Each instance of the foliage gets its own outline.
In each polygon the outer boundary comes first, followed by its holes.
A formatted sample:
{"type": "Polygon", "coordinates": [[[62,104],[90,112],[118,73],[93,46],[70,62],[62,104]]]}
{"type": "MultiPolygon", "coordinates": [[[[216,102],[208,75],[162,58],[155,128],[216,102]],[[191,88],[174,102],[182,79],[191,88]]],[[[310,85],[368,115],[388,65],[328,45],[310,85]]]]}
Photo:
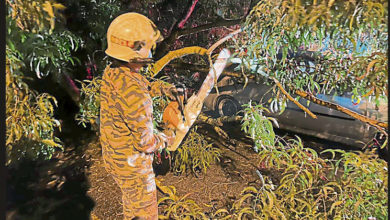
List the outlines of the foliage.
{"type": "Polygon", "coordinates": [[[158,203],[160,207],[162,207],[164,211],[163,211],[162,215],[159,215],[159,219],[207,219],[201,208],[192,200],[186,199],[190,194],[190,193],[180,197],[176,193],[176,188],[173,186],[159,186],[164,193],[169,194],[159,199],[158,203]]]}
{"type": "MultiPolygon", "coordinates": [[[[236,48],[247,67],[251,61],[262,66],[258,73],[267,79],[274,77],[290,92],[298,88],[313,93],[353,92],[355,100],[370,96],[387,96],[387,22],[387,1],[381,0],[303,0],[286,0],[280,1],[262,0],[251,11],[243,27],[246,32],[242,39],[237,40],[236,48]]],[[[61,143],[55,135],[55,130],[60,128],[60,122],[54,118],[55,98],[47,93],[39,93],[29,88],[26,81],[51,75],[58,79],[63,74],[78,73],[75,67],[80,67],[90,56],[97,67],[97,72],[102,73],[105,65],[106,31],[111,20],[125,10],[128,1],[114,0],[76,0],[56,2],[52,0],[7,0],[6,93],[6,145],[9,164],[24,157],[49,158],[56,147],[62,148],[61,143]],[[76,49],[79,54],[74,56],[76,49]],[[62,23],[66,18],[67,24],[62,23]],[[98,53],[103,55],[97,58],[98,53]]],[[[378,220],[387,218],[387,192],[388,181],[385,162],[377,158],[373,152],[351,152],[328,150],[338,156],[327,159],[320,158],[315,151],[304,147],[300,140],[280,141],[273,131],[271,121],[277,122],[263,115],[265,107],[246,104],[243,129],[254,141],[259,154],[259,168],[257,172],[263,184],[244,188],[241,198],[234,203],[232,209],[221,209],[211,214],[212,218],[263,219],[267,218],[304,219],[363,219],[374,215],[378,220]],[[265,171],[270,171],[273,175],[267,176],[265,171]]],[[[179,172],[205,170],[220,157],[220,151],[207,142],[193,129],[175,155],[175,171],[179,172]]],[[[253,1],[244,1],[244,7],[237,7],[241,1],[201,1],[198,12],[193,14],[186,27],[197,27],[216,17],[227,20],[241,18],[246,12],[246,8],[253,1]]],[[[166,208],[160,218],[206,218],[201,209],[191,200],[186,199],[189,195],[178,197],[174,187],[165,187],[168,195],[159,200],[159,204],[166,208]]],[[[95,123],[99,113],[99,91],[100,77],[82,83],[80,112],[76,118],[81,124],[95,123]]],[[[199,32],[187,36],[187,42],[207,45],[223,31],[212,28],[206,38],[197,37],[199,32]]],[[[157,126],[161,121],[161,114],[167,102],[163,97],[153,99],[157,126]]],[[[160,0],[151,0],[144,4],[144,11],[148,11],[146,4],[163,2],[160,0]]]]}
{"type": "MultiPolygon", "coordinates": [[[[83,37],[85,40],[89,39],[93,41],[88,43],[94,43],[99,42],[101,47],[97,49],[106,49],[106,32],[111,21],[117,16],[121,13],[121,7],[123,7],[121,1],[115,0],[107,0],[83,1],[68,1],[63,3],[72,11],[67,12],[75,16],[73,18],[75,22],[82,22],[77,25],[81,25],[84,28],[77,30],[83,32],[78,34],[83,37]]],[[[86,47],[90,50],[92,48],[86,47]]]]}
{"type": "Polygon", "coordinates": [[[269,110],[261,105],[252,106],[252,101],[250,103],[243,105],[244,109],[244,116],[242,120],[242,130],[250,136],[255,142],[255,151],[258,151],[258,149],[264,149],[275,146],[275,134],[272,128],[271,119],[277,125],[277,121],[273,118],[264,116],[263,113],[264,111],[269,112],[269,110]]]}
{"type": "MultiPolygon", "coordinates": [[[[385,18],[387,14],[387,2],[382,0],[338,1],[315,1],[311,0],[299,1],[291,0],[277,1],[263,0],[252,8],[256,1],[244,1],[243,7],[237,7],[238,1],[200,1],[198,10],[205,12],[201,15],[194,13],[186,26],[196,27],[208,19],[198,19],[204,16],[208,18],[236,19],[251,9],[250,13],[242,27],[246,34],[240,39],[236,40],[235,50],[243,60],[242,72],[246,72],[250,64],[257,64],[257,79],[273,83],[272,78],[276,78],[289,93],[298,89],[307,91],[313,94],[321,93],[330,94],[349,92],[353,93],[352,99],[358,101],[368,96],[375,96],[378,106],[379,98],[387,98],[387,60],[385,54],[387,46],[387,27],[385,18]]],[[[108,18],[99,26],[108,26],[109,21],[114,14],[120,13],[118,5],[123,4],[118,1],[111,0],[111,5],[102,3],[106,1],[96,1],[97,5],[102,4],[101,8],[83,3],[79,5],[80,14],[90,16],[79,18],[88,23],[92,23],[100,19],[98,11],[102,9],[102,17],[108,18]],[[111,14],[107,12],[109,7],[113,7],[111,14]]],[[[271,108],[277,104],[284,108],[288,99],[278,91],[272,102],[271,108]]],[[[87,27],[85,32],[92,33],[100,32],[99,37],[93,37],[97,43],[100,39],[104,49],[105,35],[97,30],[91,32],[87,27]]],[[[188,36],[191,43],[196,39],[199,45],[201,37],[196,34],[188,36]]],[[[155,65],[153,71],[148,72],[149,76],[156,70],[163,68],[166,62],[161,65],[155,65]]],[[[216,28],[211,28],[209,34],[216,31],[216,28]]],[[[207,39],[209,44],[213,39],[207,39]]],[[[71,5],[77,5],[74,1],[71,5]]]]}
{"type": "MultiPolygon", "coordinates": [[[[72,52],[77,50],[82,43],[81,39],[77,37],[69,31],[65,30],[61,30],[61,25],[54,30],[53,22],[50,27],[39,25],[39,22],[35,22],[35,26],[32,24],[25,24],[28,28],[19,29],[17,25],[21,26],[19,21],[25,19],[24,14],[46,20],[54,21],[56,17],[60,16],[58,11],[48,10],[49,6],[53,7],[49,1],[39,4],[35,2],[27,1],[17,2],[10,6],[13,17],[7,17],[7,44],[12,51],[16,50],[19,56],[26,65],[26,67],[30,67],[30,71],[34,71],[39,79],[40,78],[46,76],[50,73],[54,74],[58,78],[60,74],[69,70],[68,64],[74,65],[79,60],[75,57],[72,57],[72,52]],[[24,11],[23,13],[14,15],[15,10],[24,11]],[[35,8],[31,8],[31,5],[35,5],[35,8]],[[45,11],[44,9],[38,7],[45,7],[45,11]],[[47,13],[42,13],[47,11],[47,13]]],[[[55,7],[63,9],[63,5],[57,3],[53,3],[55,7]]]]}
{"type": "Polygon", "coordinates": [[[339,210],[334,213],[343,213],[343,218],[366,218],[369,216],[377,216],[379,219],[384,218],[384,219],[388,218],[388,214],[386,208],[388,204],[388,199],[387,194],[388,184],[387,165],[385,161],[379,159],[373,149],[373,151],[367,152],[348,152],[340,151],[341,155],[341,159],[337,160],[333,168],[337,173],[337,164],[341,165],[340,169],[343,169],[342,175],[338,181],[342,189],[337,198],[338,201],[343,201],[344,206],[339,207],[339,210]]]}
{"type": "Polygon", "coordinates": [[[80,95],[81,97],[79,107],[81,108],[75,118],[76,121],[86,127],[86,124],[90,124],[96,128],[97,126],[97,121],[99,117],[100,113],[100,93],[101,77],[96,77],[91,80],[85,80],[79,84],[81,84],[80,95]]]}
{"type": "Polygon", "coordinates": [[[387,208],[387,184],[388,180],[385,161],[378,159],[374,152],[347,152],[340,150],[327,150],[334,153],[338,151],[340,159],[336,160],[321,159],[313,149],[302,147],[302,143],[299,139],[289,141],[285,147],[262,150],[259,156],[263,169],[269,169],[280,176],[276,179],[269,176],[262,175],[260,171],[256,171],[262,181],[262,186],[252,186],[245,188],[242,192],[242,197],[235,202],[231,210],[219,210],[219,217],[245,219],[264,219],[268,218],[279,219],[366,219],[371,216],[384,220],[388,217],[387,208]]]}
{"type": "Polygon", "coordinates": [[[73,57],[71,53],[77,50],[81,42],[75,35],[68,31],[56,32],[50,34],[46,33],[37,34],[16,30],[12,23],[9,21],[8,31],[9,37],[6,44],[13,50],[18,50],[19,54],[23,54],[23,61],[30,69],[27,71],[33,71],[38,78],[47,77],[50,73],[54,75],[56,80],[59,81],[61,74],[68,72],[70,68],[68,64],[75,65],[79,60],[75,57],[73,57]]]}
{"type": "Polygon", "coordinates": [[[387,96],[387,61],[386,57],[387,43],[387,1],[377,0],[378,1],[364,0],[359,1],[309,0],[302,1],[290,0],[277,1],[265,0],[259,2],[252,10],[245,23],[245,29],[247,34],[237,46],[236,50],[247,53],[240,53],[245,63],[254,62],[262,66],[258,73],[268,79],[276,77],[289,92],[299,89],[314,93],[334,93],[353,92],[355,100],[359,100],[364,96],[371,94],[377,97],[387,96]]]}
{"type": "Polygon", "coordinates": [[[208,167],[214,162],[219,160],[220,154],[220,150],[214,147],[206,141],[204,137],[196,132],[197,126],[190,131],[181,147],[177,149],[174,155],[174,165],[173,167],[176,172],[182,173],[190,169],[194,174],[198,171],[206,172],[208,167]]]}
{"type": "Polygon", "coordinates": [[[8,12],[11,16],[13,20],[15,20],[19,28],[22,30],[35,33],[42,31],[47,31],[51,32],[55,26],[55,18],[61,18],[61,14],[57,12],[60,10],[64,10],[65,6],[56,2],[52,0],[7,0],[8,12]]]}
{"type": "Polygon", "coordinates": [[[78,56],[82,64],[91,61],[96,65],[98,75],[101,76],[106,65],[107,65],[107,61],[104,51],[107,47],[106,32],[112,20],[122,13],[126,12],[126,6],[124,1],[116,0],[97,0],[93,1],[85,0],[69,0],[62,3],[67,7],[65,14],[67,17],[67,29],[80,38],[81,38],[84,43],[82,52],[78,56]]]}
{"type": "Polygon", "coordinates": [[[27,151],[32,151],[27,147],[35,148],[37,155],[27,154],[33,158],[41,153],[50,157],[55,147],[62,147],[59,139],[54,136],[54,129],[60,126],[60,122],[53,117],[54,109],[54,105],[56,105],[56,99],[48,94],[39,94],[33,90],[29,89],[26,83],[22,80],[23,78],[20,74],[20,61],[13,51],[7,47],[6,50],[6,124],[7,129],[6,132],[7,160],[6,164],[17,161],[25,155],[27,151]],[[32,140],[31,145],[28,145],[27,140],[32,140]]]}
{"type": "Polygon", "coordinates": [[[54,135],[55,129],[60,127],[60,122],[54,118],[54,108],[57,104],[56,98],[46,93],[40,94],[29,88],[26,80],[34,80],[34,73],[39,78],[50,73],[60,73],[66,71],[66,66],[70,63],[74,63],[75,58],[71,56],[71,52],[76,50],[80,42],[74,35],[66,31],[57,31],[57,19],[61,17],[59,10],[63,10],[64,6],[53,1],[30,1],[9,0],[7,3],[7,18],[6,65],[7,66],[6,77],[6,101],[7,105],[6,114],[6,124],[7,128],[6,139],[7,153],[8,157],[7,164],[9,164],[25,157],[29,157],[33,159],[41,158],[45,159],[50,158],[56,147],[62,148],[60,140],[54,135]]]}

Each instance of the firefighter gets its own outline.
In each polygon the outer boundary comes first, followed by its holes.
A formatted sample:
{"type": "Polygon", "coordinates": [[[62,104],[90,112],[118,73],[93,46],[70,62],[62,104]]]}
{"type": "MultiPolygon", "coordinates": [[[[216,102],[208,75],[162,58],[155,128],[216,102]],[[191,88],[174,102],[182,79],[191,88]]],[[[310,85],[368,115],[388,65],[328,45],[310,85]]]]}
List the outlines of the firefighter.
{"type": "MultiPolygon", "coordinates": [[[[173,143],[175,136],[173,129],[178,126],[167,126],[171,128],[164,133],[154,130],[152,114],[152,97],[158,95],[168,95],[171,99],[175,89],[161,81],[151,83],[139,73],[140,68],[151,58],[151,51],[162,38],[154,23],[146,17],[137,13],[125,13],[113,20],[107,31],[107,40],[108,46],[105,52],[113,60],[111,64],[107,66],[104,72],[101,89],[100,131],[101,135],[102,154],[106,170],[112,175],[122,192],[122,198],[124,219],[158,219],[158,213],[155,177],[152,166],[153,154],[156,150],[164,148],[173,143]]],[[[179,121],[173,118],[165,121],[175,121],[179,121]]],[[[174,113],[170,117],[176,117],[174,113]]]]}

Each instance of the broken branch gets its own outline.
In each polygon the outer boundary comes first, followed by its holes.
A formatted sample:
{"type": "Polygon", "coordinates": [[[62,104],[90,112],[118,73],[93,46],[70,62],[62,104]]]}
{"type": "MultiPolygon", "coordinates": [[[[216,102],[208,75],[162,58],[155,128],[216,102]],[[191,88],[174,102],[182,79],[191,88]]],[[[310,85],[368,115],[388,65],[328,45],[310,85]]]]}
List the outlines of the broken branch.
{"type": "Polygon", "coordinates": [[[281,91],[288,99],[294,103],[300,108],[312,117],[312,118],[317,119],[317,116],[313,114],[310,110],[305,107],[296,100],[288,93],[285,90],[278,80],[276,78],[272,77],[272,78],[281,91]]]}
{"type": "Polygon", "coordinates": [[[236,35],[242,31],[242,29],[238,29],[230,33],[226,36],[219,40],[215,43],[208,49],[207,53],[210,54],[219,46],[225,42],[229,39],[236,35]]]}
{"type": "Polygon", "coordinates": [[[317,98],[313,95],[304,91],[296,90],[295,93],[301,97],[313,102],[319,105],[334,109],[344,113],[352,117],[361,121],[369,124],[375,127],[381,131],[385,132],[384,129],[388,129],[388,123],[380,122],[376,120],[372,119],[358,113],[352,111],[346,108],[336,104],[322,100],[317,98]]]}
{"type": "Polygon", "coordinates": [[[160,72],[162,68],[168,64],[171,60],[187,55],[192,54],[206,55],[206,53],[209,57],[210,66],[212,67],[212,63],[211,58],[210,56],[214,49],[215,49],[223,43],[231,38],[235,35],[241,32],[241,28],[237,30],[230,33],[226,36],[219,40],[215,43],[209,48],[207,49],[197,46],[187,47],[183,48],[173,51],[171,51],[166,55],[157,61],[152,67],[150,71],[152,76],[152,77],[156,77],[156,75],[160,72]]]}
{"type": "Polygon", "coordinates": [[[205,114],[200,114],[197,119],[197,122],[204,123],[211,125],[215,131],[219,136],[224,138],[228,140],[230,139],[228,135],[224,130],[219,127],[224,125],[223,124],[223,123],[209,117],[204,115],[205,114]]]}

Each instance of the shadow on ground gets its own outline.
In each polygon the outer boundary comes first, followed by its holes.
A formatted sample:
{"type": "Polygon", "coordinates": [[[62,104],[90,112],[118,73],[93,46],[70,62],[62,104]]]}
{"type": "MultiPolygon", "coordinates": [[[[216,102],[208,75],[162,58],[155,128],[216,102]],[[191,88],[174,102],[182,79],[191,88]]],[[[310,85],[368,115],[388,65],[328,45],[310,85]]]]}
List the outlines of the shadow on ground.
{"type": "Polygon", "coordinates": [[[65,127],[65,131],[60,134],[60,138],[64,141],[65,151],[56,151],[50,160],[34,160],[25,158],[18,162],[7,167],[7,172],[6,179],[7,187],[6,220],[33,219],[31,220],[40,219],[90,219],[90,215],[95,203],[87,193],[91,185],[88,180],[87,173],[91,163],[89,158],[84,155],[84,149],[81,147],[90,141],[91,132],[85,132],[86,130],[75,125],[65,127]]]}
{"type": "Polygon", "coordinates": [[[89,184],[84,170],[88,167],[88,162],[79,156],[73,151],[69,151],[60,154],[59,158],[54,158],[48,161],[31,161],[26,160],[22,162],[16,167],[7,168],[7,220],[22,219],[89,219],[90,213],[94,205],[93,201],[86,193],[89,188],[89,184]]]}

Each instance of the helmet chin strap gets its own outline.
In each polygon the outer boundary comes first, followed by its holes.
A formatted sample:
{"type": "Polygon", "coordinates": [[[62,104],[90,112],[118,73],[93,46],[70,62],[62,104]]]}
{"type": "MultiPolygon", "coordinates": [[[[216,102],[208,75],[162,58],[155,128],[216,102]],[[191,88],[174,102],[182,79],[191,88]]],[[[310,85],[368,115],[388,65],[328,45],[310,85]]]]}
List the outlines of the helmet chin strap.
{"type": "Polygon", "coordinates": [[[132,58],[134,59],[130,59],[129,62],[130,63],[145,64],[155,63],[153,62],[155,61],[151,58],[132,58]]]}
{"type": "Polygon", "coordinates": [[[129,63],[147,64],[152,63],[154,62],[151,50],[150,50],[147,52],[148,56],[149,57],[143,58],[134,58],[129,60],[129,63]]]}

